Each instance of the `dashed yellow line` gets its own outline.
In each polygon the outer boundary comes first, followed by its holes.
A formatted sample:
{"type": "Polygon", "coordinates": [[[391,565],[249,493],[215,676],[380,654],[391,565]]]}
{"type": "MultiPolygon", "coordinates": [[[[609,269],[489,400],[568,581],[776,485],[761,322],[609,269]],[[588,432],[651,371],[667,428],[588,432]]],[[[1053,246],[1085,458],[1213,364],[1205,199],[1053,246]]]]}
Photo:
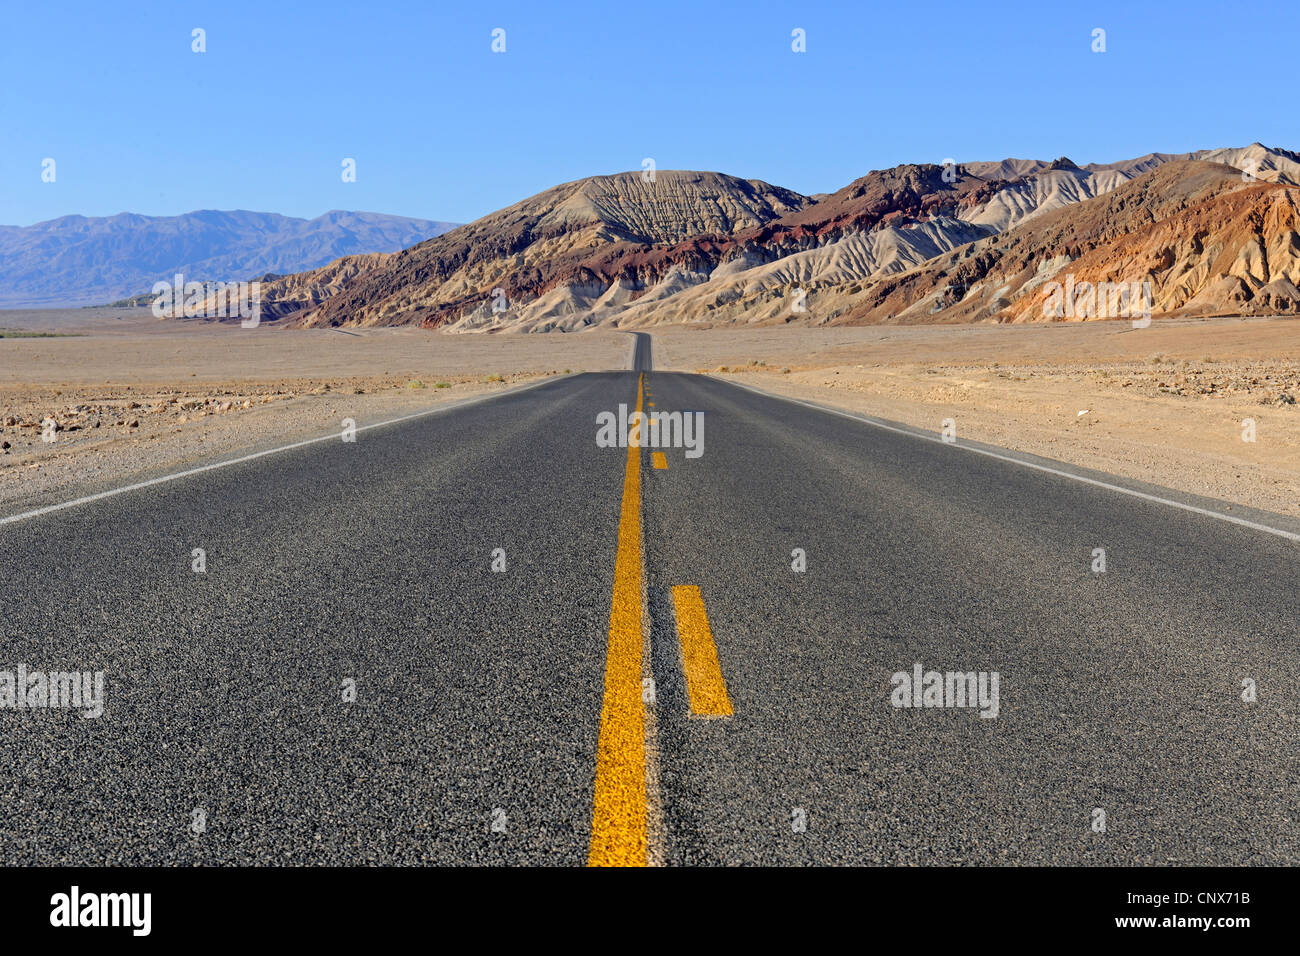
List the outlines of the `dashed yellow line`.
{"type": "Polygon", "coordinates": [[[721,670],[715,644],[699,587],[690,585],[680,585],[673,588],[678,633],[682,650],[683,664],[692,716],[731,716],[733,711],[721,670]]]}
{"type": "Polygon", "coordinates": [[[652,454],[653,467],[658,470],[664,470],[668,468],[668,464],[665,453],[657,451],[652,454]]]}
{"type": "MultiPolygon", "coordinates": [[[[600,734],[598,741],[591,838],[588,861],[591,866],[646,866],[647,858],[646,712],[642,694],[643,637],[642,631],[643,601],[640,448],[630,445],[627,453],[615,566],[600,734]]],[[[644,396],[644,372],[639,377],[636,411],[642,411],[644,396]]]]}

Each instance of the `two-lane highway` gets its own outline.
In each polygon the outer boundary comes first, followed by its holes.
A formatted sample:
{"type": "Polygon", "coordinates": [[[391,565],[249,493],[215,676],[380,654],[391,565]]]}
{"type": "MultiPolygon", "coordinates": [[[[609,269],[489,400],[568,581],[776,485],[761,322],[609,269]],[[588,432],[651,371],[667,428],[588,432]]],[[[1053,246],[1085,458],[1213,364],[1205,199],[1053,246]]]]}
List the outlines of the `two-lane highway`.
{"type": "Polygon", "coordinates": [[[630,371],[569,376],[468,406],[305,446],[0,525],[0,670],[104,671],[105,714],[94,720],[64,710],[0,709],[0,863],[1149,863],[1276,863],[1300,860],[1296,541],[1252,528],[749,391],[708,377],[653,371],[648,336],[636,335],[630,371]],[[703,412],[703,451],[598,446],[598,415],[639,406],[645,412],[703,412]],[[920,671],[996,676],[996,700],[977,706],[899,707],[896,675],[920,671]]]}

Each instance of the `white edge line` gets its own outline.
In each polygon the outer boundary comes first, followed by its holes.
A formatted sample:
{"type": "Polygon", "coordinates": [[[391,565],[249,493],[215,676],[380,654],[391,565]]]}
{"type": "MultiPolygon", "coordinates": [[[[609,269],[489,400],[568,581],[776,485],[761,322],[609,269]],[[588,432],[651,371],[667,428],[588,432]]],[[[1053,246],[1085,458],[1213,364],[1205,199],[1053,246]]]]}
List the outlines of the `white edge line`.
{"type": "MultiPolygon", "coordinates": [[[[36,517],[182,478],[230,466],[325,441],[339,440],[346,431],[313,438],[178,472],[6,517],[0,518],[0,526],[36,517]]],[[[548,376],[548,377],[533,383],[490,395],[473,397],[380,422],[356,427],[353,433],[357,433],[439,413],[529,390],[570,376],[548,376]]]]}
{"type": "Polygon", "coordinates": [[[959,448],[971,452],[1031,469],[1095,486],[1274,535],[1293,541],[1300,541],[1300,534],[1276,528],[1189,504],[1139,491],[1110,483],[957,442],[946,442],[937,436],[896,427],[866,416],[770,392],[746,384],[714,378],[720,381],[775,399],[789,402],[843,417],[902,435],[959,448]]]}

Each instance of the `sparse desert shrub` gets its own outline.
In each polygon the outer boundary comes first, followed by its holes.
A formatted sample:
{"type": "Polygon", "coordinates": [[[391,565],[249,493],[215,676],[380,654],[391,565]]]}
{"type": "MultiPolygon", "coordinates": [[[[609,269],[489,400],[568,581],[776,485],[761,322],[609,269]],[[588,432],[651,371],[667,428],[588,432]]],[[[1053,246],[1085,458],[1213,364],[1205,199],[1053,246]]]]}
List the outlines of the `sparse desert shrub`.
{"type": "Polygon", "coordinates": [[[425,383],[422,380],[415,379],[408,381],[406,387],[412,389],[422,389],[426,387],[425,383]]]}
{"type": "Polygon", "coordinates": [[[486,383],[499,383],[505,381],[502,375],[498,373],[494,373],[487,376],[483,381],[486,383]]]}
{"type": "Polygon", "coordinates": [[[451,387],[451,384],[447,382],[437,382],[433,387],[436,389],[448,388],[451,387]]]}

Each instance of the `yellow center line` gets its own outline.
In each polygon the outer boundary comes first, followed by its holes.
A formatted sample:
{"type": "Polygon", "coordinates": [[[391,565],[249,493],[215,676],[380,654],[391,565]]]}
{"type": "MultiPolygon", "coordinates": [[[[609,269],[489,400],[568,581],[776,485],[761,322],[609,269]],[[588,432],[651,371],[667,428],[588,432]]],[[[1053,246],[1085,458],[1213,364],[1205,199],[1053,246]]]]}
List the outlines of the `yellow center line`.
{"type": "Polygon", "coordinates": [[[657,451],[652,453],[653,467],[658,470],[664,470],[668,468],[668,465],[665,453],[657,451]]]}
{"type": "MultiPolygon", "coordinates": [[[[597,753],[591,837],[588,862],[591,866],[643,866],[647,865],[646,718],[642,692],[643,638],[640,447],[629,445],[626,463],[614,575],[603,705],[597,753]]],[[[638,378],[637,412],[642,412],[644,396],[644,372],[638,378]]]]}
{"type": "Polygon", "coordinates": [[[721,670],[715,644],[699,587],[690,585],[680,585],[673,588],[678,632],[682,650],[683,664],[692,716],[731,716],[733,711],[721,670]]]}

